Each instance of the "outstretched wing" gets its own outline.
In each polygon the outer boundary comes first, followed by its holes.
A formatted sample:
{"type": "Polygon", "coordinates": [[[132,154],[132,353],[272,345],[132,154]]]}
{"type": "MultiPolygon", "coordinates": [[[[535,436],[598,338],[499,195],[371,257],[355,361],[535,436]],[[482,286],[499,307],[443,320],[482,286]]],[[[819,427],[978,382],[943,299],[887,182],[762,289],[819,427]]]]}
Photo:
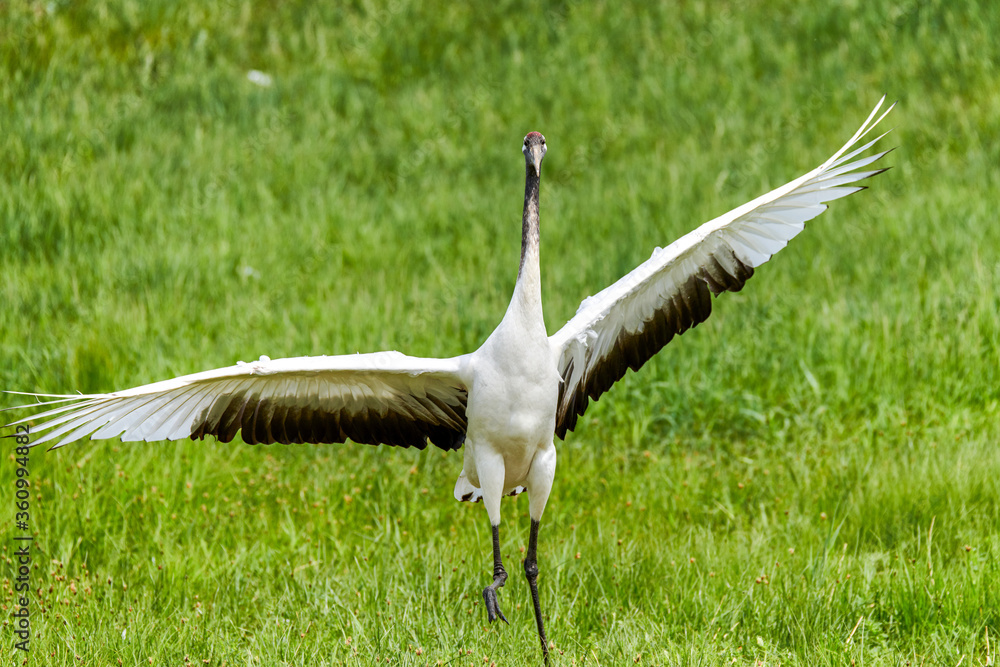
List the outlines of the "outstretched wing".
{"type": "Polygon", "coordinates": [[[585,299],[572,319],[549,339],[563,380],[557,408],[556,433],[561,438],[574,427],[580,415],[631,368],[634,372],[673,338],[706,319],[711,311],[711,294],[740,290],[755,270],[803,229],[804,224],[827,209],[826,203],[865,188],[852,185],[885,169],[862,171],[889,151],[858,158],[884,135],[848,152],[890,112],[894,104],[873,121],[885,101],[884,96],[855,135],[832,157],[812,171],[705,224],[663,249],[657,248],[646,262],[595,296],[585,299]]]}
{"type": "Polygon", "coordinates": [[[349,439],[359,443],[424,448],[428,441],[443,449],[457,449],[465,442],[467,386],[460,376],[465,357],[434,359],[409,357],[395,351],[326,357],[305,357],[260,361],[199,373],[109,394],[62,396],[47,395],[51,400],[20,408],[41,407],[45,410],[7,426],[31,422],[32,445],[53,441],[56,448],[88,436],[93,440],[120,436],[123,441],[152,441],[213,436],[228,443],[240,432],[247,443],[342,443],[349,439]]]}

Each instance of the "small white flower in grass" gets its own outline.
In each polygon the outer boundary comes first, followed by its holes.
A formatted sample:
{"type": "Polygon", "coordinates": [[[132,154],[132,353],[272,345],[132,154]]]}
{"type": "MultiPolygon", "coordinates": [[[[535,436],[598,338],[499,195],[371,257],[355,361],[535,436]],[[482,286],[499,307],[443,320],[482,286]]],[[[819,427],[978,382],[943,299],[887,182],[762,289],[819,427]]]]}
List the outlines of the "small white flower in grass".
{"type": "Polygon", "coordinates": [[[124,641],[126,639],[127,629],[126,627],[125,629],[123,629],[121,637],[124,641]]]}
{"type": "Polygon", "coordinates": [[[270,75],[255,69],[254,69],[247,72],[247,79],[254,84],[263,87],[270,87],[273,83],[273,79],[270,75]]]}
{"type": "Polygon", "coordinates": [[[241,278],[245,279],[259,279],[261,276],[260,272],[253,267],[248,265],[242,265],[239,269],[239,274],[241,278]]]}

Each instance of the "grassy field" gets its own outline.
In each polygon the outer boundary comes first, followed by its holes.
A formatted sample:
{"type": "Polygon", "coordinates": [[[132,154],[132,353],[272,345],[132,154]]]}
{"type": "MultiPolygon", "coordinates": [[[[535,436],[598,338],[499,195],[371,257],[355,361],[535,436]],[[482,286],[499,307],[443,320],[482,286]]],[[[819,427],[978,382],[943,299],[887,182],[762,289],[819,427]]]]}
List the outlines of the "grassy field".
{"type": "MultiPolygon", "coordinates": [[[[709,321],[681,338],[594,405],[560,448],[556,484],[543,521],[539,552],[541,594],[556,665],[987,665],[1000,653],[1000,227],[996,214],[1000,180],[1000,12],[989,2],[704,3],[498,3],[473,9],[450,3],[184,3],[180,2],[0,2],[0,389],[102,392],[257,358],[393,349],[427,357],[474,350],[501,319],[517,272],[523,181],[522,136],[537,128],[549,141],[542,183],[542,269],[549,331],[567,321],[579,303],[694,226],[816,166],[848,139],[883,93],[900,103],[889,119],[892,170],[814,221],[738,294],[721,296],[709,321]],[[247,79],[251,69],[272,77],[269,87],[247,79]]],[[[462,454],[349,446],[252,447],[211,441],[144,444],[107,441],[31,453],[31,651],[14,650],[15,459],[11,443],[0,476],[5,665],[537,665],[541,660],[520,563],[528,532],[526,497],[504,501],[503,552],[512,576],[499,598],[511,625],[488,627],[480,595],[491,573],[489,527],[484,508],[451,499],[462,454]]]]}

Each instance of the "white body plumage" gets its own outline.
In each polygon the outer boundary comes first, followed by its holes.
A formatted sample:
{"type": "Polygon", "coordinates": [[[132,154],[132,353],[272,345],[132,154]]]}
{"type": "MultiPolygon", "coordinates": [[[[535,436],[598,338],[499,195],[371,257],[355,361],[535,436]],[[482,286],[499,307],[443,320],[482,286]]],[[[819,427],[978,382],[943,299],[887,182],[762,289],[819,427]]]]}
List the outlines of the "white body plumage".
{"type": "Polygon", "coordinates": [[[500,497],[525,489],[529,495],[529,512],[532,519],[540,520],[554,477],[556,457],[554,442],[556,404],[561,380],[543,322],[536,246],[523,265],[512,300],[501,323],[483,345],[470,358],[470,389],[467,413],[469,424],[466,441],[464,467],[454,490],[457,500],[478,500],[482,495],[492,526],[500,522],[500,497]]]}

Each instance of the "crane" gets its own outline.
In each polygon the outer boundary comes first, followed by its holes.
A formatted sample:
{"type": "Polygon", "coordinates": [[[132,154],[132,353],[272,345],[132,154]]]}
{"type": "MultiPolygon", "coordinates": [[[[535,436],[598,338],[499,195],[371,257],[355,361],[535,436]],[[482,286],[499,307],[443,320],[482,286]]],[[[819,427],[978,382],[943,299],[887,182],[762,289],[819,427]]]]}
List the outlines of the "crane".
{"type": "Polygon", "coordinates": [[[564,439],[587,408],[631,369],[636,371],[674,337],[705,320],[712,310],[712,295],[740,290],[758,267],[781,249],[832,201],[864,188],[855,184],[885,169],[866,169],[889,151],[865,155],[885,134],[858,145],[895,105],[882,111],[884,96],[852,138],[821,166],[701,226],[666,247],[656,249],[648,260],[602,291],[584,300],[575,315],[551,337],[544,326],[539,262],[540,242],[539,187],[547,147],[544,135],[531,131],[522,142],[526,172],[520,263],[511,301],[499,325],[476,352],[450,358],[418,358],[394,352],[258,360],[105,394],[79,395],[28,394],[48,399],[29,406],[41,411],[7,426],[33,422],[34,445],[50,442],[55,449],[83,438],[147,441],[214,438],[229,443],[239,432],[246,443],[355,443],[423,448],[429,443],[448,451],[464,447],[464,462],[453,492],[459,501],[483,501],[492,529],[493,581],[482,591],[489,622],[504,618],[496,594],[508,578],[500,552],[501,497],[528,492],[530,531],[524,567],[543,655],[549,656],[539,597],[537,551],[540,522],[552,487],[557,461],[555,438],[564,439]]]}

